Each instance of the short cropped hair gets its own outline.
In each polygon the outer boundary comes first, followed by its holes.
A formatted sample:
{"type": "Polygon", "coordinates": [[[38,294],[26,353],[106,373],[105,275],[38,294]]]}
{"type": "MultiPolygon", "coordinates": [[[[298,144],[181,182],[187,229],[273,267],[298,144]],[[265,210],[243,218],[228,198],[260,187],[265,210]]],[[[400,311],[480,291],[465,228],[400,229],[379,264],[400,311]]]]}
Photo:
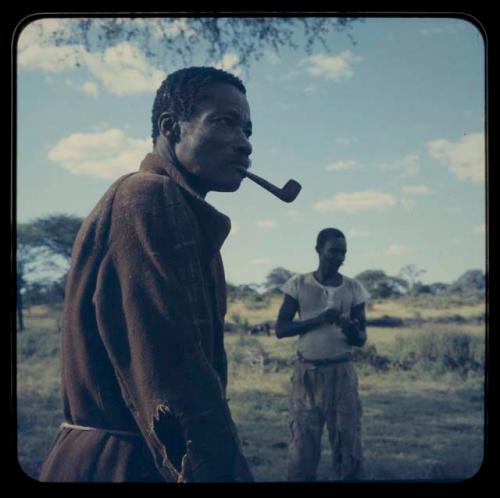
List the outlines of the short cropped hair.
{"type": "Polygon", "coordinates": [[[334,228],[325,228],[319,232],[316,243],[316,247],[321,248],[327,240],[334,238],[343,238],[345,241],[345,235],[341,230],[334,228]]]}
{"type": "Polygon", "coordinates": [[[154,144],[159,134],[158,119],[163,112],[170,112],[175,120],[189,120],[192,116],[195,102],[202,89],[213,83],[219,82],[231,84],[246,95],[246,89],[241,80],[235,76],[223,70],[210,67],[189,67],[171,73],[162,83],[157,91],[152,110],[152,137],[154,144]]]}

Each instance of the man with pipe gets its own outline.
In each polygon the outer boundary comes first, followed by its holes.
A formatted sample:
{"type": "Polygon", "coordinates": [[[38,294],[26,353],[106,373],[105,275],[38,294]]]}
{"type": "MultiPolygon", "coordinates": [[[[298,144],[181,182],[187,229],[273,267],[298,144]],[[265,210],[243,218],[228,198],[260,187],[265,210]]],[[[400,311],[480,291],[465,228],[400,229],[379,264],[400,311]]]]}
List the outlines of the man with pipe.
{"type": "Polygon", "coordinates": [[[227,366],[223,340],[223,324],[226,307],[225,280],[219,251],[230,229],[230,220],[205,201],[208,191],[232,192],[238,189],[249,166],[251,122],[245,87],[238,78],[219,69],[191,67],[169,74],[157,92],[152,115],[154,151],[146,156],[137,172],[123,176],[114,183],[85,220],[76,239],[66,291],[62,329],[62,384],[65,421],[42,467],[41,481],[169,482],[252,481],[252,476],[242,452],[226,399],[227,366]]]}
{"type": "Polygon", "coordinates": [[[316,248],[319,258],[317,271],[292,276],[282,287],[284,298],[276,324],[276,334],[278,338],[298,336],[297,346],[297,360],[294,367],[289,398],[290,420],[290,441],[288,455],[288,480],[293,481],[315,481],[321,450],[321,439],[324,425],[327,425],[331,447],[334,478],[341,480],[355,480],[361,478],[362,468],[361,425],[361,405],[358,394],[357,376],[352,363],[353,347],[360,347],[366,342],[365,317],[365,303],[370,295],[358,281],[338,273],[345,259],[347,247],[344,234],[336,228],[326,228],[318,234],[316,248]],[[298,311],[301,320],[292,320],[298,311]]]}

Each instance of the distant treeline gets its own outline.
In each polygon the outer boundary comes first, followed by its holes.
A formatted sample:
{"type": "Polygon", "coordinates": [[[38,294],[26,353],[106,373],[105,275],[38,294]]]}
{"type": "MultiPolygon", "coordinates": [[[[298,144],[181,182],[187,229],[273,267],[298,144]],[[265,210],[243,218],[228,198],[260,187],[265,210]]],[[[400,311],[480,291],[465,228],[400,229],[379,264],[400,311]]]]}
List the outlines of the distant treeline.
{"type": "MultiPolygon", "coordinates": [[[[380,299],[395,298],[406,296],[439,295],[464,298],[472,301],[484,299],[486,287],[486,276],[482,270],[467,270],[455,281],[449,284],[440,282],[429,284],[424,284],[415,277],[424,271],[419,270],[413,265],[409,265],[401,269],[399,276],[388,276],[383,270],[366,270],[354,277],[359,280],[369,292],[372,299],[380,299]]],[[[258,303],[266,300],[269,296],[280,292],[280,288],[294,273],[284,268],[280,267],[270,271],[263,284],[246,284],[240,285],[228,284],[228,295],[230,299],[250,300],[258,303]]]]}
{"type": "MultiPolygon", "coordinates": [[[[66,276],[71,260],[71,252],[75,237],[83,220],[79,217],[65,214],[42,217],[30,222],[17,224],[17,251],[16,266],[18,317],[22,323],[22,308],[30,305],[59,303],[63,300],[66,276]]],[[[454,282],[450,284],[438,282],[430,284],[423,284],[418,277],[426,271],[410,263],[402,268],[397,276],[388,275],[381,269],[369,269],[356,276],[369,291],[373,299],[394,298],[409,295],[456,295],[471,300],[485,299],[486,278],[483,270],[468,270],[454,282]]],[[[281,266],[271,270],[263,283],[236,285],[228,283],[228,296],[230,300],[240,299],[249,301],[256,305],[263,304],[268,297],[280,292],[280,286],[295,273],[281,266]]]]}

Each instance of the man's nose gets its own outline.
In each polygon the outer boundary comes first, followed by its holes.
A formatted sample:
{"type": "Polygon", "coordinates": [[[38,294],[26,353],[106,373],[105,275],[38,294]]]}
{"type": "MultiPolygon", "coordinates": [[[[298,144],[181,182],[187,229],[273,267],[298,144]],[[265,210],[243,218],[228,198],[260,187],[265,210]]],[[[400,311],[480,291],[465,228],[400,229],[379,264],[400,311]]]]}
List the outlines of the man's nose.
{"type": "Polygon", "coordinates": [[[253,150],[253,148],[250,142],[248,137],[244,134],[241,134],[241,135],[238,140],[238,142],[236,146],[237,151],[241,154],[246,156],[250,156],[253,150]]]}

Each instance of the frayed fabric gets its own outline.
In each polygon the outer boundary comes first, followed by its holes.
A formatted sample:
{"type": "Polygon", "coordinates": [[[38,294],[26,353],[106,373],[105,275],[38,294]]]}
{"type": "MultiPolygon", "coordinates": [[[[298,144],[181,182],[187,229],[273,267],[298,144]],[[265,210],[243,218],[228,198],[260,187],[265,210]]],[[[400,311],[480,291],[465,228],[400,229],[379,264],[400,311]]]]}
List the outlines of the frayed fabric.
{"type": "Polygon", "coordinates": [[[288,480],[293,481],[315,481],[321,453],[321,440],[325,424],[332,450],[332,478],[340,480],[356,479],[361,477],[362,471],[361,421],[362,409],[358,393],[358,382],[352,361],[325,366],[315,366],[297,362],[294,368],[289,398],[290,420],[290,441],[288,457],[288,480]]]}
{"type": "Polygon", "coordinates": [[[87,431],[66,427],[61,430],[50,450],[41,471],[40,480],[46,482],[123,482],[232,481],[236,479],[235,462],[244,461],[226,399],[227,361],[224,349],[223,330],[226,301],[225,281],[220,249],[230,230],[230,220],[191,191],[172,164],[153,154],[148,154],[137,172],[122,177],[113,184],[83,223],[75,241],[66,290],[61,332],[63,419],[76,426],[108,428],[116,432],[87,431]],[[139,433],[141,437],[122,435],[115,431],[139,433]]]}

